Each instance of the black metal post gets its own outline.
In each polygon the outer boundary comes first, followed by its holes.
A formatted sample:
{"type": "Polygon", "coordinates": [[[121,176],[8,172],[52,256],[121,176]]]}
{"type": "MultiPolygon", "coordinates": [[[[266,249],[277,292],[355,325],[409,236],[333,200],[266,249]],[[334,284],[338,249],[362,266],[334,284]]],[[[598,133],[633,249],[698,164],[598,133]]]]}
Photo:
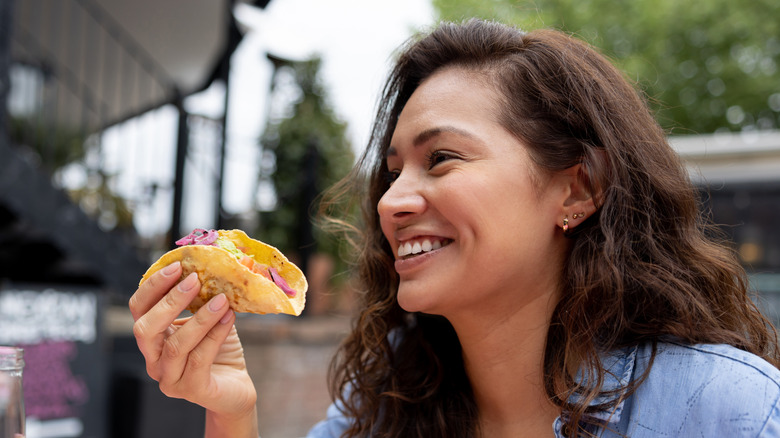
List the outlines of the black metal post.
{"type": "Polygon", "coordinates": [[[224,93],[223,112],[221,123],[222,127],[219,157],[219,165],[216,188],[216,203],[215,210],[216,218],[215,222],[218,229],[224,228],[223,188],[224,184],[225,165],[227,138],[228,116],[230,85],[231,55],[240,42],[242,38],[233,15],[233,11],[235,0],[229,0],[227,4],[226,18],[229,22],[228,31],[228,39],[225,53],[220,68],[220,76],[224,84],[225,89],[224,93]]]}
{"type": "Polygon", "coordinates": [[[171,228],[169,238],[169,248],[175,247],[175,242],[181,235],[181,218],[183,199],[183,188],[185,169],[185,163],[189,142],[188,114],[185,109],[183,103],[183,98],[179,94],[175,100],[175,105],[178,111],[179,118],[178,122],[177,143],[175,163],[174,196],[171,228]]]}
{"type": "Polygon", "coordinates": [[[10,88],[10,78],[9,73],[11,62],[11,45],[13,21],[13,12],[14,0],[4,0],[0,2],[0,143],[9,142],[7,107],[7,99],[10,88]]]}
{"type": "MultiPolygon", "coordinates": [[[[310,259],[316,249],[316,242],[314,238],[311,209],[318,193],[316,184],[317,180],[320,157],[319,150],[319,141],[315,138],[311,138],[309,141],[304,161],[304,178],[302,182],[302,186],[301,201],[299,215],[299,226],[298,237],[299,241],[300,267],[305,275],[309,275],[310,259]]],[[[303,314],[307,313],[304,308],[303,314]]]]}

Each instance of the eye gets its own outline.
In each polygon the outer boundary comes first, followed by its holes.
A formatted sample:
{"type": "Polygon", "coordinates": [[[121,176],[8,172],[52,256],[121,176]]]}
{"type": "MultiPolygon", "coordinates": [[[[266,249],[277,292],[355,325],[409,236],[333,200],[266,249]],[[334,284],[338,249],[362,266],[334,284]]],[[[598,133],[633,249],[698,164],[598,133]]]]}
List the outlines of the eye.
{"type": "Polygon", "coordinates": [[[432,150],[427,156],[427,161],[429,170],[441,163],[450,159],[456,158],[454,154],[445,151],[439,150],[432,150]]]}

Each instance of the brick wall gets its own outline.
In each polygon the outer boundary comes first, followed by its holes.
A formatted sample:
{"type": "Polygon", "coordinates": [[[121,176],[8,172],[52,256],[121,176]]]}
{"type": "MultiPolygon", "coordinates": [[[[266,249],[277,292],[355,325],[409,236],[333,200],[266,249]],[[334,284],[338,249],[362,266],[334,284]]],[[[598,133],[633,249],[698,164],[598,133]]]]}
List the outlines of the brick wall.
{"type": "Polygon", "coordinates": [[[258,392],[258,413],[261,438],[288,438],[303,437],[314,424],[324,418],[327,408],[331,401],[327,387],[327,371],[329,363],[339,344],[349,327],[349,318],[342,316],[322,316],[299,318],[268,315],[240,315],[236,324],[245,352],[248,368],[258,392]]]}

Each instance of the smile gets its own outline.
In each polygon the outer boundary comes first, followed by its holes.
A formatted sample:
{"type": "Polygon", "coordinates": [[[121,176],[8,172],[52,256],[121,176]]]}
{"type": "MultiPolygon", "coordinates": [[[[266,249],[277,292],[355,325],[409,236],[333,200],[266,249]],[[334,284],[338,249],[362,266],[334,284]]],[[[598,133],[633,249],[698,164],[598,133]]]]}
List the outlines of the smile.
{"type": "Polygon", "coordinates": [[[408,258],[439,249],[447,245],[453,241],[449,239],[425,238],[423,239],[417,239],[404,242],[399,244],[397,254],[399,258],[408,258]]]}

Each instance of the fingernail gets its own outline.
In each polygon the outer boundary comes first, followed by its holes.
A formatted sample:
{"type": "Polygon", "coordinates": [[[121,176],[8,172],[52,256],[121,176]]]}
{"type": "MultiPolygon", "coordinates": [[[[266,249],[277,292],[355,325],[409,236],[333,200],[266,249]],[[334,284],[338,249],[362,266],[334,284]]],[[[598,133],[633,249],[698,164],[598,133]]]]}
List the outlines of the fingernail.
{"type": "Polygon", "coordinates": [[[162,271],[163,275],[168,276],[172,275],[173,274],[178,270],[180,266],[180,262],[176,261],[165,267],[162,271]]]}
{"type": "Polygon", "coordinates": [[[220,320],[220,324],[226,324],[229,322],[233,315],[233,312],[229,310],[220,320]]]}
{"type": "Polygon", "coordinates": [[[227,297],[223,294],[219,294],[210,300],[208,307],[210,311],[215,312],[219,311],[224,307],[227,302],[227,297]]]}
{"type": "Polygon", "coordinates": [[[194,288],[198,280],[197,274],[194,272],[190,274],[179,284],[178,289],[182,292],[188,292],[194,288]]]}

